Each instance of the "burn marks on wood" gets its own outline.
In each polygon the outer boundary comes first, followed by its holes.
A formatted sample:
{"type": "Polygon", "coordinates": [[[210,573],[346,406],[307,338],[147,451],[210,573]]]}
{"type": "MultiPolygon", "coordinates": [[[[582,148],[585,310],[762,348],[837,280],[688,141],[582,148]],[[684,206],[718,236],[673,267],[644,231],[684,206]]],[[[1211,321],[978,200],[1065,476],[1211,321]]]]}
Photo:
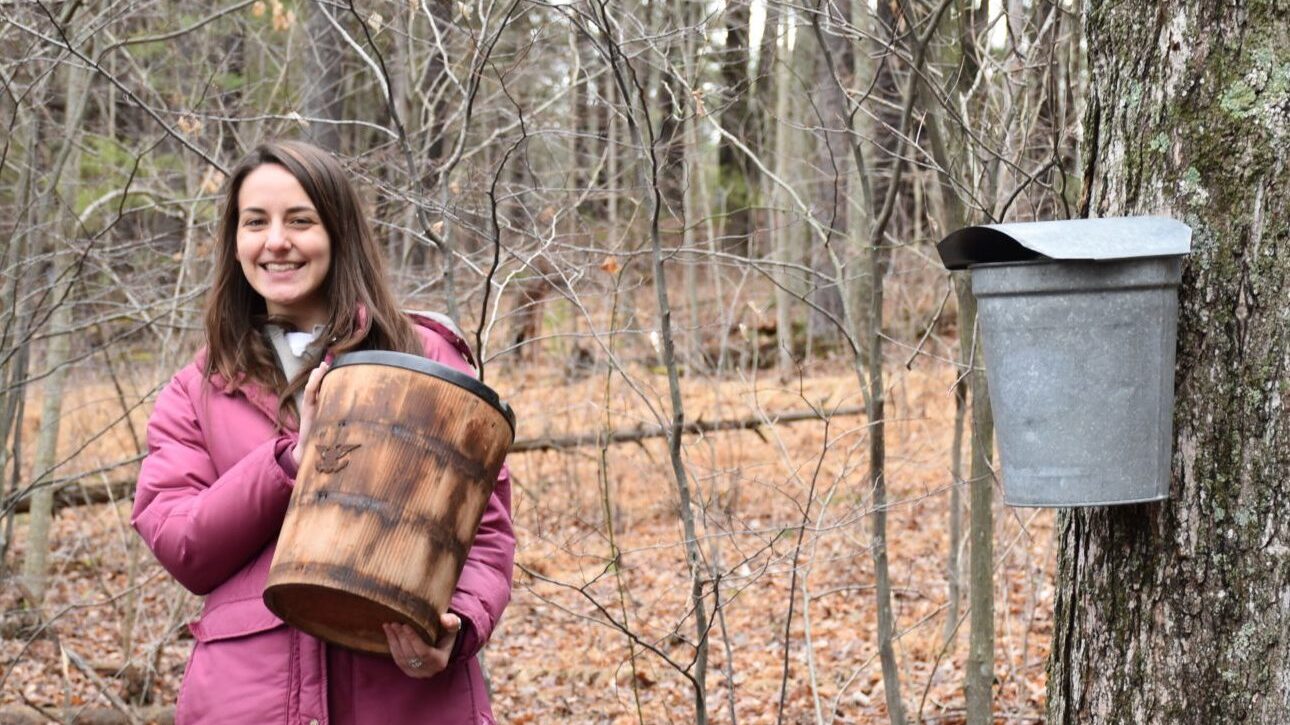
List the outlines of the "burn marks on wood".
{"type": "Polygon", "coordinates": [[[514,433],[503,413],[454,383],[407,369],[357,364],[338,368],[329,374],[328,394],[315,422],[315,440],[306,452],[269,579],[266,601],[283,619],[324,639],[364,651],[383,652],[388,646],[379,624],[388,621],[407,621],[434,636],[438,633],[438,617],[448,606],[514,433]]]}
{"type": "MultiPolygon", "coordinates": [[[[465,456],[450,442],[436,436],[425,434],[410,427],[399,424],[388,426],[389,434],[406,444],[414,446],[433,457],[435,461],[459,473],[468,481],[489,483],[488,472],[480,463],[465,456]]],[[[492,475],[495,479],[496,472],[492,475]]]]}
{"type": "MultiPolygon", "coordinates": [[[[395,507],[387,501],[372,496],[335,489],[321,489],[302,497],[295,504],[296,509],[318,506],[336,506],[363,516],[373,516],[379,523],[379,527],[394,535],[396,529],[403,528],[399,534],[418,536],[431,542],[431,557],[447,553],[459,564],[464,562],[474,535],[465,540],[454,534],[458,529],[461,507],[452,507],[438,515],[423,513],[412,507],[395,507]]],[[[376,555],[377,538],[369,541],[364,553],[369,556],[376,555]]]]}

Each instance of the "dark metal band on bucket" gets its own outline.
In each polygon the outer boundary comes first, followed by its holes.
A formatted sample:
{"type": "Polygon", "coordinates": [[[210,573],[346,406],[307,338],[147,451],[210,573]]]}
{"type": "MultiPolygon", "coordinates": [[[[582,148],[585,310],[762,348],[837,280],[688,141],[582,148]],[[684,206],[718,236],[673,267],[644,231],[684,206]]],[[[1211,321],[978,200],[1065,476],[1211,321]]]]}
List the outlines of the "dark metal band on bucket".
{"type": "Polygon", "coordinates": [[[391,366],[419,372],[444,380],[470,392],[500,412],[508,422],[513,436],[515,427],[515,415],[510,405],[502,401],[499,395],[493,389],[474,378],[453,368],[416,355],[390,351],[358,351],[343,354],[337,357],[331,366],[333,370],[344,366],[370,364],[391,366]]]}

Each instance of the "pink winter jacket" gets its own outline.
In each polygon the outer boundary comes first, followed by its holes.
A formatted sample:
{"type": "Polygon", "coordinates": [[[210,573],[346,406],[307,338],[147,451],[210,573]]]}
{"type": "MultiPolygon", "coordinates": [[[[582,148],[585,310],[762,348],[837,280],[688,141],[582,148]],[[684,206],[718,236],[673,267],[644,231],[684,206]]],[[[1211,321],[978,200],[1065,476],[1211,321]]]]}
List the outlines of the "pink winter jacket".
{"type": "MultiPolygon", "coordinates": [[[[162,564],[186,589],[207,596],[200,619],[189,626],[197,642],[184,675],[176,710],[177,723],[279,723],[295,725],[366,723],[494,723],[487,693],[476,654],[495,628],[509,599],[515,543],[510,514],[510,481],[504,466],[449,607],[464,621],[448,668],[431,679],[407,678],[388,657],[368,655],[329,645],[284,624],[263,605],[262,594],[295,477],[281,462],[295,435],[274,430],[278,400],[261,386],[245,385],[231,393],[220,375],[207,382],[200,358],[180,371],[160,394],[148,426],[149,454],[141,465],[132,523],[162,564]]],[[[426,357],[474,375],[463,355],[465,344],[444,325],[413,314],[426,357]]]]}

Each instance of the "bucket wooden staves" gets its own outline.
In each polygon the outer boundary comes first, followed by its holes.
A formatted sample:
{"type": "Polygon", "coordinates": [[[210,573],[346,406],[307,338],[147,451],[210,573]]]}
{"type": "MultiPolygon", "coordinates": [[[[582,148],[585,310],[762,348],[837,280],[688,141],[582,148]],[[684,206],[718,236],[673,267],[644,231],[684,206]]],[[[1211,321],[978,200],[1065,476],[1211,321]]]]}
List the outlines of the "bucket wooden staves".
{"type": "Polygon", "coordinates": [[[464,373],[420,357],[387,351],[366,351],[339,355],[323,383],[313,432],[306,446],[263,596],[267,607],[290,625],[330,642],[365,652],[389,653],[382,623],[407,623],[431,643],[442,633],[438,617],[446,610],[514,434],[514,415],[493,390],[464,373]]]}

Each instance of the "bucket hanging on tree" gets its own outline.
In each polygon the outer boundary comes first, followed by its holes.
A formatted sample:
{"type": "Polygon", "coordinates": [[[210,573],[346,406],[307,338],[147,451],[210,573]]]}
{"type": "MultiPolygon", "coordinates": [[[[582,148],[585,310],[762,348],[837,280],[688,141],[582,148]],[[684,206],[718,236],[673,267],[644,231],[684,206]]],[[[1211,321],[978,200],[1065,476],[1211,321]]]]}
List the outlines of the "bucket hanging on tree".
{"type": "Polygon", "coordinates": [[[954,232],[937,245],[947,269],[970,268],[973,294],[977,297],[985,363],[1001,461],[1005,503],[1015,506],[1068,507],[1128,504],[1162,500],[1170,494],[1174,373],[1178,309],[1177,292],[1191,237],[1191,228],[1174,220],[1155,216],[1016,223],[970,227],[954,232]]]}

